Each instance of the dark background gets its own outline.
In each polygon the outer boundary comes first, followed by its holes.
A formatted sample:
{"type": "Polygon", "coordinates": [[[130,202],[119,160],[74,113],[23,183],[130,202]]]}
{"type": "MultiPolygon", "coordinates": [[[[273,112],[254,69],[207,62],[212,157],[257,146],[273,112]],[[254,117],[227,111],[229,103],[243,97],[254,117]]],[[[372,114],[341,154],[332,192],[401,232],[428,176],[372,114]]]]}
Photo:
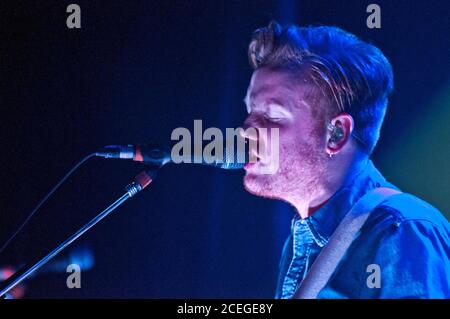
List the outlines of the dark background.
{"type": "MultiPolygon", "coordinates": [[[[77,160],[103,145],[145,142],[167,142],[173,129],[180,126],[193,129],[193,119],[202,119],[204,127],[239,127],[246,116],[245,108],[242,102],[252,71],[247,62],[247,47],[252,31],[274,19],[284,23],[336,25],[378,46],[391,61],[395,74],[395,86],[378,147],[373,156],[374,162],[391,182],[433,204],[445,214],[450,211],[449,168],[450,64],[449,1],[376,1],[381,7],[382,29],[368,29],[366,7],[374,1],[260,1],[98,1],[1,1],[0,6],[0,94],[2,139],[0,244],[8,238],[42,197],[77,160]],[[81,6],[81,29],[68,29],[66,8],[71,2],[81,6]]],[[[26,282],[26,297],[99,298],[271,298],[274,294],[278,263],[283,242],[288,233],[293,210],[284,203],[254,197],[242,190],[243,171],[225,171],[194,165],[165,166],[150,188],[121,207],[68,249],[63,255],[78,247],[86,247],[94,253],[94,268],[82,272],[82,289],[66,288],[67,273],[39,274],[26,282]]],[[[0,264],[16,266],[42,256],[122,194],[123,188],[141,168],[139,164],[121,161],[94,159],[84,166],[58,191],[0,256],[0,264]]]]}

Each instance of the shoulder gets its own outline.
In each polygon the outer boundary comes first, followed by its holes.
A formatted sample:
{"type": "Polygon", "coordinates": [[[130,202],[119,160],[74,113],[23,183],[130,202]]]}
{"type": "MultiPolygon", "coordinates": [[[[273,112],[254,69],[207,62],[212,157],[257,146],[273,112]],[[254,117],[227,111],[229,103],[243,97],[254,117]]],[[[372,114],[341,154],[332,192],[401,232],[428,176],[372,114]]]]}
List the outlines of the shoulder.
{"type": "Polygon", "coordinates": [[[362,296],[376,296],[382,298],[448,298],[450,294],[449,280],[450,276],[450,230],[449,223],[443,215],[435,208],[426,202],[410,194],[403,193],[391,197],[375,209],[364,226],[360,238],[361,245],[368,249],[363,255],[364,264],[374,264],[380,267],[383,281],[382,289],[375,291],[363,285],[360,292],[362,296]]]}
{"type": "Polygon", "coordinates": [[[360,239],[364,242],[370,243],[371,249],[371,255],[374,263],[388,265],[392,273],[410,273],[411,278],[418,276],[432,276],[436,275],[443,278],[450,275],[450,224],[441,212],[426,202],[410,194],[402,193],[391,197],[380,205],[374,210],[361,231],[360,239]]]}
{"type": "Polygon", "coordinates": [[[438,224],[445,223],[449,224],[443,215],[442,215],[440,211],[430,204],[423,200],[411,194],[406,193],[403,193],[389,197],[386,201],[379,205],[379,209],[388,208],[393,208],[396,212],[397,217],[405,221],[408,220],[422,220],[427,221],[438,224]]]}
{"type": "Polygon", "coordinates": [[[448,243],[450,240],[450,225],[445,216],[437,209],[425,201],[411,194],[405,193],[391,196],[374,210],[365,226],[366,230],[378,227],[383,229],[387,227],[391,229],[394,228],[409,229],[412,231],[406,232],[413,236],[412,228],[422,232],[436,232],[448,243]]]}

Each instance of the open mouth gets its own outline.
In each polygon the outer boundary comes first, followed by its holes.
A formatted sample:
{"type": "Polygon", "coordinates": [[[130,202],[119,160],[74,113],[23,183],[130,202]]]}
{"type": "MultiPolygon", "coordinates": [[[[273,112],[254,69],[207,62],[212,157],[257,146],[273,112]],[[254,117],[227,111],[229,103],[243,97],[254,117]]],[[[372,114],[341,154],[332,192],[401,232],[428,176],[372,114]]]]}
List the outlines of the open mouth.
{"type": "Polygon", "coordinates": [[[266,169],[272,165],[272,160],[271,155],[263,144],[259,140],[258,143],[249,149],[249,162],[243,167],[247,171],[251,170],[256,173],[256,167],[260,173],[263,173],[266,169]]]}
{"type": "Polygon", "coordinates": [[[245,170],[249,170],[254,167],[261,162],[261,158],[254,149],[251,153],[250,158],[250,162],[245,165],[244,168],[245,170]]]}
{"type": "Polygon", "coordinates": [[[257,164],[258,163],[248,163],[244,165],[244,169],[247,170],[249,170],[257,164]]]}

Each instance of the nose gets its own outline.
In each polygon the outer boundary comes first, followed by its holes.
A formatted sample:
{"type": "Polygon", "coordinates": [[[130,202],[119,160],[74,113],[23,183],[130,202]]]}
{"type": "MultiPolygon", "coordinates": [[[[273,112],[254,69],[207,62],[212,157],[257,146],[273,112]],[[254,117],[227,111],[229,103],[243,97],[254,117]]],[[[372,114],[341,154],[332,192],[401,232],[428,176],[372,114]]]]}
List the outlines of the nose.
{"type": "Polygon", "coordinates": [[[245,139],[252,140],[256,141],[258,137],[258,131],[254,124],[253,126],[251,122],[250,115],[244,122],[242,128],[242,130],[240,130],[240,135],[245,139]]]}

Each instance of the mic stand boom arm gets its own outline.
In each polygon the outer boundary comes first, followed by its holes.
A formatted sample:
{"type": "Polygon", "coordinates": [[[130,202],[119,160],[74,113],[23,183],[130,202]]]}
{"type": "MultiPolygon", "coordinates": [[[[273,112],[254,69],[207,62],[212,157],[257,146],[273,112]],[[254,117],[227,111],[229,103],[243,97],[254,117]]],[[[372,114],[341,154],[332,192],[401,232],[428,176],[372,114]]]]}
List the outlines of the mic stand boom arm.
{"type": "Polygon", "coordinates": [[[0,298],[4,298],[9,291],[33,273],[44,265],[65,248],[81,236],[128,199],[140,192],[154,180],[156,176],[156,168],[150,168],[143,171],[135,177],[133,182],[126,187],[126,193],[124,194],[118,199],[103,211],[82,227],[75,233],[67,239],[42,259],[26,270],[15,274],[3,283],[0,287],[0,298]]]}

